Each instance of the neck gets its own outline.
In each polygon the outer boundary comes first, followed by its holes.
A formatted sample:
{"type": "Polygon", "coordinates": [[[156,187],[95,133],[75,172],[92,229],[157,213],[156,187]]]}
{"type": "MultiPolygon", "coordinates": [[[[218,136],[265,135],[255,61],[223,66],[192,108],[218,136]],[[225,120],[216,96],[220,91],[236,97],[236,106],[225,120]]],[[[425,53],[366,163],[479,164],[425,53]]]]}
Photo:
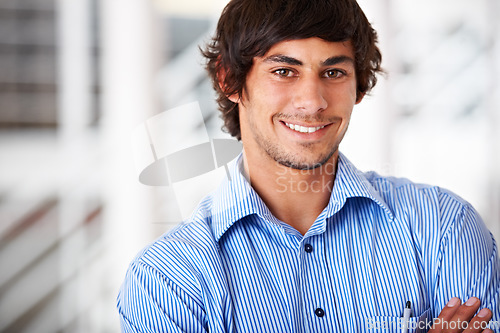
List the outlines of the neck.
{"type": "Polygon", "coordinates": [[[317,168],[310,170],[299,170],[286,167],[276,162],[259,158],[254,158],[245,153],[244,156],[245,170],[250,179],[252,186],[276,217],[282,221],[290,225],[304,235],[327,205],[329,201],[334,182],[338,157],[337,151],[328,162],[317,168]]]}

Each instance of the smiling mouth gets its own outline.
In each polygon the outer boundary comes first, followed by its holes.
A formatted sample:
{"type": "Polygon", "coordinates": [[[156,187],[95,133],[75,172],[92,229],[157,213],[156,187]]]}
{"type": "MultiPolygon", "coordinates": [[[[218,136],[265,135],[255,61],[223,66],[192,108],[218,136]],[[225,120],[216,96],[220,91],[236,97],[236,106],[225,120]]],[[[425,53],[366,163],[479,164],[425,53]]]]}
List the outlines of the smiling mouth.
{"type": "Polygon", "coordinates": [[[327,126],[327,125],[320,126],[316,127],[307,127],[289,123],[285,122],[283,122],[287,127],[297,132],[304,133],[313,133],[327,126]]]}

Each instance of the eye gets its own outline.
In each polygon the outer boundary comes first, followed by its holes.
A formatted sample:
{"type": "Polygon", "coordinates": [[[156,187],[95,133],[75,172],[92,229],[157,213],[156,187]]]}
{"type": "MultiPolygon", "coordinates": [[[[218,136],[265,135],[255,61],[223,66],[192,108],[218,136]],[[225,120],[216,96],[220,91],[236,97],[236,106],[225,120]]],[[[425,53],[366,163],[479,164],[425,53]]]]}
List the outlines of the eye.
{"type": "Polygon", "coordinates": [[[345,75],[346,74],[342,71],[337,69],[333,69],[325,71],[323,76],[327,78],[339,78],[345,75]]]}
{"type": "Polygon", "coordinates": [[[290,77],[294,74],[292,70],[285,68],[281,68],[274,71],[272,72],[275,74],[281,77],[290,77]]]}

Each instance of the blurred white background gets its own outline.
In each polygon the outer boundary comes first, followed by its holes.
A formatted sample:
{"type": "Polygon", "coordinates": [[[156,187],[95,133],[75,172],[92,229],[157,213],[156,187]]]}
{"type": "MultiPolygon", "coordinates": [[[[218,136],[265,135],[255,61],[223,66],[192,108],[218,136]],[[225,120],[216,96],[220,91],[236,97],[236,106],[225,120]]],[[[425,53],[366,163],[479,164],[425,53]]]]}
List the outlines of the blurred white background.
{"type": "MultiPolygon", "coordinates": [[[[208,134],[212,138],[223,137],[211,87],[202,68],[198,45],[207,40],[226,1],[188,0],[184,1],[164,0],[0,0],[0,332],[120,332],[115,299],[129,262],[140,249],[177,223],[184,211],[188,210],[225,175],[222,169],[170,187],[151,187],[140,184],[132,152],[131,137],[135,127],[164,110],[195,101],[199,102],[208,134]]],[[[349,132],[341,149],[361,170],[375,170],[382,174],[408,177],[417,182],[436,184],[456,192],[475,206],[496,238],[500,238],[500,99],[500,25],[498,21],[499,0],[359,0],[360,4],[379,33],[387,76],[355,110],[349,132]]],[[[187,129],[195,134],[205,125],[201,123],[187,129]]]]}

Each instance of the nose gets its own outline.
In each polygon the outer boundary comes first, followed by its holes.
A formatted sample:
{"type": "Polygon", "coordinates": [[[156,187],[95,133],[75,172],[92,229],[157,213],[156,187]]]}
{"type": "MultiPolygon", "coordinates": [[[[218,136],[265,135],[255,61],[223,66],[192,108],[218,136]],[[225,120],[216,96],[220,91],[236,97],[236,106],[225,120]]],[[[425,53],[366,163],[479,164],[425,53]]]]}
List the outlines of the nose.
{"type": "Polygon", "coordinates": [[[328,105],[324,95],[323,87],[321,82],[321,78],[313,77],[305,78],[307,77],[302,77],[296,82],[296,87],[293,98],[293,105],[296,109],[306,113],[314,113],[319,112],[327,108],[328,105]]]}

